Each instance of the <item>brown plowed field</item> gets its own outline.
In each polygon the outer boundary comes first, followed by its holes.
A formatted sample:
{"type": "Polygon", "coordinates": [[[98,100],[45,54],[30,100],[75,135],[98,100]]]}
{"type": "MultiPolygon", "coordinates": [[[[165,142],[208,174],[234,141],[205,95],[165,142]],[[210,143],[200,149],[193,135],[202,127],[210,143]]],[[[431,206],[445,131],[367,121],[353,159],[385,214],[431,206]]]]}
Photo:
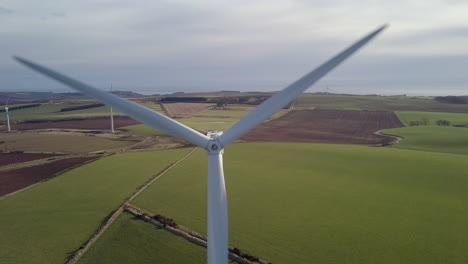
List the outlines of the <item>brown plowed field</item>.
{"type": "Polygon", "coordinates": [[[95,157],[78,157],[76,158],[64,159],[45,164],[13,170],[4,171],[0,172],[0,197],[6,194],[16,191],[43,180],[49,178],[55,174],[66,169],[73,167],[85,162],[97,158],[95,157]]]}
{"type": "Polygon", "coordinates": [[[318,109],[313,110],[299,110],[291,111],[277,119],[262,124],[246,135],[241,138],[250,141],[276,141],[299,142],[336,143],[361,144],[379,144],[383,143],[384,137],[373,134],[375,132],[383,129],[400,127],[404,126],[393,112],[377,111],[334,110],[318,109]]]}
{"type": "MultiPolygon", "coordinates": [[[[55,121],[51,121],[32,123],[26,123],[16,124],[12,125],[12,129],[17,130],[23,130],[46,129],[80,129],[101,130],[110,129],[110,118],[98,118],[96,119],[70,120],[55,121]]],[[[127,117],[114,117],[114,127],[117,128],[130,125],[139,124],[139,122],[127,117]]]]}
{"type": "Polygon", "coordinates": [[[51,154],[31,153],[0,153],[0,167],[9,165],[17,163],[24,162],[52,157],[59,155],[57,154],[51,154]]]}
{"type": "Polygon", "coordinates": [[[162,106],[164,110],[169,117],[188,117],[196,113],[197,113],[210,109],[215,106],[215,104],[207,103],[165,103],[167,104],[162,104],[162,106]]]}

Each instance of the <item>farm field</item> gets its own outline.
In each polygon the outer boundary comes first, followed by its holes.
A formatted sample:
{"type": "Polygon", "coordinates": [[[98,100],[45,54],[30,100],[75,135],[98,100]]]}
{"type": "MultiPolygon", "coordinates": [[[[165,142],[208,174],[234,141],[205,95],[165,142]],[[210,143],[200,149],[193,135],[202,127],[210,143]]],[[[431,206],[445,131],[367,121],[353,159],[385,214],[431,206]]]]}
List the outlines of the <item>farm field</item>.
{"type": "Polygon", "coordinates": [[[208,117],[229,118],[241,118],[246,115],[250,112],[255,108],[254,106],[244,105],[237,105],[233,104],[235,105],[228,105],[224,108],[220,109],[212,109],[205,111],[204,112],[195,114],[194,116],[199,117],[208,117]]]}
{"type": "MultiPolygon", "coordinates": [[[[54,113],[58,113],[61,108],[73,106],[73,104],[67,103],[58,103],[54,104],[50,103],[45,103],[38,107],[22,109],[13,111],[10,111],[10,118],[12,122],[18,122],[27,120],[49,118],[53,117],[54,113]]],[[[6,119],[5,113],[0,116],[0,121],[4,122],[6,119]]]]}
{"type": "Polygon", "coordinates": [[[0,258],[3,263],[64,263],[66,257],[83,244],[100,225],[102,221],[141,185],[152,176],[188,152],[188,148],[162,151],[126,153],[109,156],[69,171],[24,191],[0,200],[0,226],[9,228],[2,228],[2,234],[0,238],[0,258]]]}
{"type": "MultiPolygon", "coordinates": [[[[221,130],[225,131],[240,119],[223,118],[209,117],[191,117],[189,118],[185,118],[177,119],[177,121],[186,125],[194,129],[204,133],[210,130],[221,130]]],[[[142,124],[132,125],[123,127],[121,128],[127,130],[129,134],[144,135],[163,135],[163,133],[152,128],[142,124]]]]}
{"type": "Polygon", "coordinates": [[[188,117],[194,114],[208,110],[215,106],[215,104],[209,103],[164,103],[163,106],[165,110],[165,111],[169,117],[174,118],[188,117]]]}
{"type": "Polygon", "coordinates": [[[386,128],[393,128],[403,126],[394,113],[381,111],[332,110],[326,109],[316,109],[314,110],[299,110],[291,111],[277,119],[262,124],[241,138],[248,141],[270,141],[303,142],[336,143],[367,144],[381,144],[384,139],[382,136],[375,135],[374,132],[386,128]]]}
{"type": "MultiPolygon", "coordinates": [[[[210,130],[221,130],[225,131],[247,114],[254,108],[250,106],[246,106],[234,105],[229,107],[225,110],[216,110],[212,109],[200,113],[194,114],[193,117],[176,119],[180,122],[194,129],[205,133],[210,130]]],[[[161,135],[162,133],[151,128],[145,125],[140,124],[138,125],[134,125],[123,127],[122,128],[129,131],[129,133],[140,135],[161,135]]],[[[288,112],[288,110],[281,110],[271,118],[276,118],[288,112]]]]}
{"type": "Polygon", "coordinates": [[[40,133],[27,132],[20,133],[1,133],[0,135],[3,142],[0,146],[0,151],[24,151],[47,152],[79,153],[85,153],[109,149],[121,148],[129,145],[133,142],[118,140],[114,140],[107,138],[92,136],[65,135],[61,134],[40,133]]]}
{"type": "MultiPolygon", "coordinates": [[[[465,224],[468,217],[468,201],[467,184],[468,156],[387,148],[376,148],[352,145],[280,143],[245,143],[228,146],[225,153],[225,174],[229,205],[230,245],[274,263],[464,263],[468,261],[468,229],[465,224]]],[[[178,223],[205,234],[206,216],[206,157],[203,149],[198,151],[147,189],[133,203],[138,207],[173,218],[178,223]]]]}
{"type": "Polygon", "coordinates": [[[343,95],[326,95],[304,94],[296,99],[294,106],[301,108],[308,108],[312,107],[330,109],[368,110],[399,111],[422,111],[443,112],[464,113],[468,113],[468,105],[452,104],[441,103],[436,101],[431,98],[403,96],[365,96],[343,95]]]}
{"type": "Polygon", "coordinates": [[[48,158],[58,156],[57,154],[51,154],[31,153],[1,153],[0,151],[0,167],[10,165],[17,163],[25,162],[35,160],[48,158]]]}
{"type": "Polygon", "coordinates": [[[81,164],[90,160],[96,159],[98,157],[77,157],[71,158],[63,159],[40,165],[15,169],[4,171],[0,171],[0,197],[2,196],[16,191],[36,183],[49,178],[53,176],[57,173],[64,170],[81,164]]]}
{"type": "MultiPolygon", "coordinates": [[[[10,116],[12,124],[32,120],[61,120],[69,118],[87,118],[109,116],[110,111],[109,107],[105,106],[98,107],[64,112],[59,112],[63,108],[74,107],[82,105],[85,105],[96,102],[92,101],[79,102],[72,100],[67,101],[55,101],[41,104],[39,107],[29,108],[12,111],[10,111],[10,116]]],[[[161,113],[164,113],[159,104],[148,102],[141,102],[140,104],[161,113]]],[[[0,114],[0,122],[5,122],[6,118],[5,114],[0,114]]],[[[114,111],[114,116],[121,116],[120,112],[114,111]]]]}
{"type": "Polygon", "coordinates": [[[397,144],[391,146],[394,148],[409,149],[415,150],[463,154],[468,154],[468,128],[433,126],[415,126],[413,127],[408,127],[384,130],[384,133],[400,136],[404,138],[397,144]]]}
{"type": "Polygon", "coordinates": [[[80,260],[78,264],[91,264],[98,263],[102,264],[127,263],[162,263],[166,264],[193,263],[206,263],[206,249],[196,245],[163,229],[159,229],[153,225],[140,220],[134,219],[133,215],[124,212],[112,225],[106,232],[80,260]]]}
{"type": "Polygon", "coordinates": [[[451,125],[468,125],[468,114],[457,113],[435,112],[429,112],[407,111],[398,111],[396,113],[399,119],[407,126],[409,126],[411,121],[417,121],[421,122],[427,119],[429,125],[435,126],[437,120],[447,120],[451,122],[451,125]]]}
{"type": "MultiPolygon", "coordinates": [[[[101,130],[110,129],[110,117],[104,118],[98,118],[78,120],[65,120],[55,121],[35,122],[18,124],[14,124],[11,126],[13,130],[24,130],[47,129],[82,129],[101,130]]],[[[139,124],[139,122],[127,117],[114,117],[114,127],[118,128],[131,125],[139,124]]]]}

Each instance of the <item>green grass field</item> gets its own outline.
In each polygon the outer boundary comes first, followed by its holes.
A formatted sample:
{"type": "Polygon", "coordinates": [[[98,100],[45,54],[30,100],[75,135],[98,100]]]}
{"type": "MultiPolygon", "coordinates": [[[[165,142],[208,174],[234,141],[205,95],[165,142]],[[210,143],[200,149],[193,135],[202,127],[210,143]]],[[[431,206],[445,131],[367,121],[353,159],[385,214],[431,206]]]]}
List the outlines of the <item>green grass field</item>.
{"type": "Polygon", "coordinates": [[[127,263],[162,263],[166,264],[193,263],[206,263],[206,249],[190,242],[163,229],[158,228],[153,225],[134,218],[134,216],[128,213],[123,213],[81,259],[78,263],[83,264],[91,264],[98,263],[102,264],[127,263]]]}
{"type": "MultiPolygon", "coordinates": [[[[324,144],[310,144],[251,143],[231,145],[225,152],[225,173],[229,204],[230,244],[274,263],[468,263],[468,229],[466,223],[468,216],[468,174],[468,156],[387,148],[324,144]]],[[[204,233],[206,222],[206,156],[203,150],[199,150],[134,200],[136,205],[148,210],[174,218],[179,223],[204,233]]]]}
{"type": "Polygon", "coordinates": [[[101,222],[141,185],[152,176],[185,154],[189,149],[135,153],[130,153],[115,155],[87,164],[21,192],[0,201],[0,224],[1,228],[0,243],[0,263],[64,263],[68,254],[77,249],[86,241],[99,226],[101,222]]]}
{"type": "Polygon", "coordinates": [[[451,122],[451,125],[468,125],[468,114],[455,113],[437,112],[430,112],[408,111],[397,111],[396,113],[399,119],[408,127],[412,121],[418,121],[420,122],[425,119],[428,121],[428,125],[436,126],[436,120],[447,120],[451,122]]]}
{"type": "Polygon", "coordinates": [[[31,132],[23,132],[21,133],[0,133],[0,151],[23,151],[46,152],[82,153],[111,149],[120,148],[136,143],[129,141],[120,141],[107,138],[92,136],[65,135],[61,134],[43,134],[31,132]]]}
{"type": "Polygon", "coordinates": [[[408,149],[426,151],[441,152],[461,154],[468,154],[468,128],[432,126],[415,126],[413,127],[408,127],[384,130],[384,132],[389,134],[401,136],[403,139],[399,143],[392,146],[394,148],[408,149]]]}
{"type": "Polygon", "coordinates": [[[375,110],[398,111],[422,111],[445,112],[468,113],[468,105],[446,104],[435,101],[430,98],[422,97],[396,96],[355,96],[333,95],[324,95],[304,94],[297,98],[294,106],[307,108],[312,107],[338,109],[363,110],[375,110]]]}
{"type": "MultiPolygon", "coordinates": [[[[38,107],[22,109],[13,111],[10,111],[10,118],[12,123],[22,122],[28,120],[41,120],[45,119],[49,120],[71,118],[85,118],[90,117],[109,116],[110,108],[106,106],[92,108],[65,112],[60,112],[60,109],[70,107],[78,106],[81,105],[71,100],[69,101],[60,101],[49,103],[45,103],[38,107]]],[[[159,104],[149,103],[140,103],[143,105],[158,112],[163,113],[163,112],[159,104]]],[[[0,122],[4,122],[6,118],[5,114],[0,114],[0,122]]],[[[93,103],[97,103],[94,101],[83,101],[81,104],[84,105],[93,103]]],[[[123,115],[118,112],[113,111],[116,116],[123,115]]]]}

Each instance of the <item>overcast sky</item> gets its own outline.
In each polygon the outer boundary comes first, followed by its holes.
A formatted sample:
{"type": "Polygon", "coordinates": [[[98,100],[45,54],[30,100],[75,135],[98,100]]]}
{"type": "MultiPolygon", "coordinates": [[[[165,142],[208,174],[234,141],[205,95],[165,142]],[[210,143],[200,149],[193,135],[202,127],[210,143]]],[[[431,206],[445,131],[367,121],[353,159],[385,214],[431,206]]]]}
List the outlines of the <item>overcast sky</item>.
{"type": "Polygon", "coordinates": [[[112,84],[114,89],[148,93],[157,93],[181,91],[214,91],[218,90],[271,91],[283,88],[372,30],[385,23],[390,23],[390,28],[311,88],[308,92],[323,91],[327,85],[331,92],[366,94],[468,95],[468,0],[398,0],[388,1],[366,0],[355,1],[341,0],[284,1],[276,0],[254,1],[250,0],[236,1],[172,1],[44,0],[40,1],[2,0],[0,4],[0,91],[72,91],[23,67],[11,60],[11,55],[16,54],[51,67],[90,84],[106,89],[112,84]]]}

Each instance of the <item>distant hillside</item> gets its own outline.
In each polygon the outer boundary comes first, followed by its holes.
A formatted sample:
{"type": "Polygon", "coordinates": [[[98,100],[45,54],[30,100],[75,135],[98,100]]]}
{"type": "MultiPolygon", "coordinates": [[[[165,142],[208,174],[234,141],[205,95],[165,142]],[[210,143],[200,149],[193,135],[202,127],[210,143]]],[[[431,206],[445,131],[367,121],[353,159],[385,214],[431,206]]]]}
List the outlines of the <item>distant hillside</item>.
{"type": "MultiPolygon", "coordinates": [[[[84,96],[80,93],[73,92],[65,93],[43,92],[0,92],[0,104],[4,104],[8,99],[10,104],[24,103],[33,102],[44,102],[52,100],[80,99],[85,99],[89,97],[84,96]]],[[[128,91],[113,91],[112,93],[117,95],[121,97],[130,98],[139,98],[145,96],[141,94],[128,91]]]]}
{"type": "Polygon", "coordinates": [[[435,97],[435,100],[442,103],[455,104],[467,104],[468,102],[468,96],[446,96],[442,97],[435,97]]]}

